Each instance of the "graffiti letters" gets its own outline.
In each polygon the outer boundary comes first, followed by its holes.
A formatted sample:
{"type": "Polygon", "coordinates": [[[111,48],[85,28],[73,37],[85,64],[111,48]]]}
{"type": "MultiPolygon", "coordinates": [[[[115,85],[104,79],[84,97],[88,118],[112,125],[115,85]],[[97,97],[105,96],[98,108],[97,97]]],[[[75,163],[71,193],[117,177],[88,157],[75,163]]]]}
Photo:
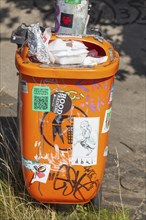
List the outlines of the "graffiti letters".
{"type": "MultiPolygon", "coordinates": [[[[91,16],[90,23],[94,24],[107,25],[124,25],[136,23],[141,25],[145,25],[146,23],[146,17],[145,12],[146,6],[145,1],[141,0],[137,1],[138,0],[129,0],[121,2],[120,0],[110,0],[112,1],[104,0],[103,1],[97,0],[90,0],[92,7],[90,11],[91,16]]],[[[49,16],[51,16],[51,14],[54,14],[54,8],[51,2],[48,10],[43,9],[44,4],[41,5],[40,1],[34,0],[34,6],[37,7],[41,12],[42,10],[44,15],[43,17],[43,21],[47,21],[49,16]]],[[[49,4],[48,2],[47,5],[49,4]]]]}
{"type": "Polygon", "coordinates": [[[85,169],[85,172],[88,177],[91,181],[95,180],[97,177],[97,175],[94,169],[93,170],[91,166],[83,168],[85,169]]]}
{"type": "Polygon", "coordinates": [[[92,7],[91,11],[91,23],[95,24],[106,25],[125,25],[132,24],[136,23],[142,25],[146,24],[146,17],[145,12],[146,6],[144,2],[145,1],[140,0],[140,1],[133,0],[125,1],[121,3],[121,1],[109,1],[103,0],[102,3],[98,0],[97,1],[91,0],[92,7]],[[96,10],[96,15],[92,12],[96,10]],[[93,17],[92,15],[93,13],[94,15],[93,17]]]}
{"type": "Polygon", "coordinates": [[[88,192],[95,187],[97,188],[99,184],[99,182],[97,178],[96,180],[96,175],[93,170],[86,170],[83,174],[79,174],[81,173],[73,168],[73,167],[63,164],[58,171],[55,178],[54,183],[54,189],[57,190],[62,190],[63,197],[64,196],[68,196],[72,194],[76,200],[85,201],[84,192],[88,192]]]}

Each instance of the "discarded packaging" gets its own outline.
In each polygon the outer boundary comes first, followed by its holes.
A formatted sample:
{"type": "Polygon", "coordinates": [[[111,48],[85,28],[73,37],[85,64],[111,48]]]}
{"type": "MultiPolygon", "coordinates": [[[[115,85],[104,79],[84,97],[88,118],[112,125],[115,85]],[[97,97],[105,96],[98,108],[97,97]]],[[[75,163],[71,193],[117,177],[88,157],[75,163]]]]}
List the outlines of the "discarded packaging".
{"type": "Polygon", "coordinates": [[[94,49],[93,48],[90,52],[89,50],[88,56],[94,57],[98,58],[98,51],[94,49]]]}
{"type": "Polygon", "coordinates": [[[71,65],[80,64],[85,66],[89,66],[98,65],[107,61],[108,57],[106,56],[100,57],[97,50],[93,49],[89,51],[88,49],[83,42],[79,41],[71,40],[63,40],[59,38],[51,42],[51,38],[52,34],[50,28],[46,28],[42,34],[39,24],[33,24],[28,27],[28,45],[29,49],[28,54],[29,57],[32,62],[38,62],[36,61],[46,64],[50,64],[71,65]]]}
{"type": "Polygon", "coordinates": [[[87,47],[81,42],[71,40],[69,41],[64,41],[61,39],[56,39],[56,40],[52,42],[48,45],[49,57],[52,62],[53,63],[62,64],[60,65],[71,64],[81,64],[84,60],[86,57],[88,53],[87,47]]]}
{"type": "Polygon", "coordinates": [[[101,57],[97,58],[89,56],[88,56],[84,59],[83,64],[84,65],[90,65],[88,66],[92,65],[90,66],[102,64],[103,63],[107,61],[108,59],[108,57],[106,56],[101,57]]]}
{"type": "Polygon", "coordinates": [[[50,39],[51,35],[51,31],[50,29],[46,29],[43,35],[42,33],[39,24],[32,24],[28,29],[28,45],[29,49],[28,54],[30,56],[35,55],[39,62],[46,63],[50,63],[48,55],[48,49],[47,51],[48,45],[48,43],[50,39]]]}
{"type": "Polygon", "coordinates": [[[89,19],[88,10],[89,4],[89,0],[57,0],[56,7],[56,14],[55,29],[56,33],[67,34],[79,35],[86,34],[86,30],[88,23],[89,19]]]}

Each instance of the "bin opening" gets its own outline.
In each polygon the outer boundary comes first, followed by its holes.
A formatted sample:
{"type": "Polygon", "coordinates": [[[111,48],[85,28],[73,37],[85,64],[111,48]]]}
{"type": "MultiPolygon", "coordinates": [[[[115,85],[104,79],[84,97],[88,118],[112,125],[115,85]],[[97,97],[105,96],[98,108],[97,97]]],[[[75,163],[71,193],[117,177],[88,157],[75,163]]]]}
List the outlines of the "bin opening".
{"type": "MultiPolygon", "coordinates": [[[[47,49],[48,53],[48,63],[42,63],[51,66],[49,65],[56,67],[64,65],[70,65],[76,67],[80,66],[80,67],[84,68],[88,66],[91,67],[94,65],[102,64],[102,63],[106,62],[108,58],[104,49],[100,46],[96,44],[84,41],[72,40],[63,40],[59,38],[58,39],[49,41],[47,49]]],[[[28,56],[30,61],[33,63],[39,63],[43,64],[37,59],[37,56],[30,56],[28,51],[28,56]]]]}
{"type": "Polygon", "coordinates": [[[89,52],[93,50],[96,50],[98,54],[98,57],[102,57],[107,55],[106,54],[103,48],[98,45],[88,42],[83,42],[87,48],[88,48],[89,52]]]}
{"type": "Polygon", "coordinates": [[[87,41],[83,39],[73,39],[72,37],[68,37],[68,39],[58,38],[60,37],[55,37],[52,33],[50,28],[46,28],[44,32],[41,31],[40,28],[39,24],[32,24],[28,29],[28,57],[32,56],[36,56],[37,60],[32,59],[36,62],[38,59],[38,63],[50,65],[48,64],[71,65],[75,65],[92,66],[100,64],[105,63],[108,59],[104,50],[101,45],[94,43],[92,43],[92,41],[85,42],[87,41]]]}

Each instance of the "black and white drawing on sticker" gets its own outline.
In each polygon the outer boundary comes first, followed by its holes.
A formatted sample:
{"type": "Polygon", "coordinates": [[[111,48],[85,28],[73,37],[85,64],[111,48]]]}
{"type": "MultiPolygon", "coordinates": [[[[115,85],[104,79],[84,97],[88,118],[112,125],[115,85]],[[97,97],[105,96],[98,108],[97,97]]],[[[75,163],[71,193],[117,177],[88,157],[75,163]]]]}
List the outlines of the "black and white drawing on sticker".
{"type": "Polygon", "coordinates": [[[94,118],[74,118],[73,138],[73,145],[72,160],[72,164],[75,165],[89,166],[90,165],[96,165],[97,161],[98,153],[98,142],[99,130],[99,126],[100,118],[96,117],[98,118],[92,117],[94,118]]]}

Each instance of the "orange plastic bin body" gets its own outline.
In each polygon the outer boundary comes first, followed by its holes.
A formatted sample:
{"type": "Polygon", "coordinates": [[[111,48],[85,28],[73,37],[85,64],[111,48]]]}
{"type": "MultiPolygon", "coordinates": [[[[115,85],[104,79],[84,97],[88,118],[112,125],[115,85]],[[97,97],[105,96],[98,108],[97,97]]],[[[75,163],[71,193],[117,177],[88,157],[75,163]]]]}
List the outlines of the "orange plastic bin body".
{"type": "MultiPolygon", "coordinates": [[[[118,53],[114,51],[113,47],[105,40],[101,43],[90,36],[74,39],[84,42],[89,49],[95,49],[99,51],[101,55],[108,55],[108,62],[92,67],[63,66],[55,65],[47,66],[36,63],[32,63],[27,56],[27,44],[22,50],[18,49],[16,53],[16,65],[19,71],[19,109],[20,131],[20,141],[22,157],[22,165],[26,187],[32,197],[39,201],[49,203],[87,203],[96,195],[99,190],[102,180],[108,148],[108,138],[110,125],[111,115],[112,98],[114,86],[114,77],[118,69],[119,61],[118,53]]],[[[54,35],[52,39],[57,39],[54,35]]]]}

